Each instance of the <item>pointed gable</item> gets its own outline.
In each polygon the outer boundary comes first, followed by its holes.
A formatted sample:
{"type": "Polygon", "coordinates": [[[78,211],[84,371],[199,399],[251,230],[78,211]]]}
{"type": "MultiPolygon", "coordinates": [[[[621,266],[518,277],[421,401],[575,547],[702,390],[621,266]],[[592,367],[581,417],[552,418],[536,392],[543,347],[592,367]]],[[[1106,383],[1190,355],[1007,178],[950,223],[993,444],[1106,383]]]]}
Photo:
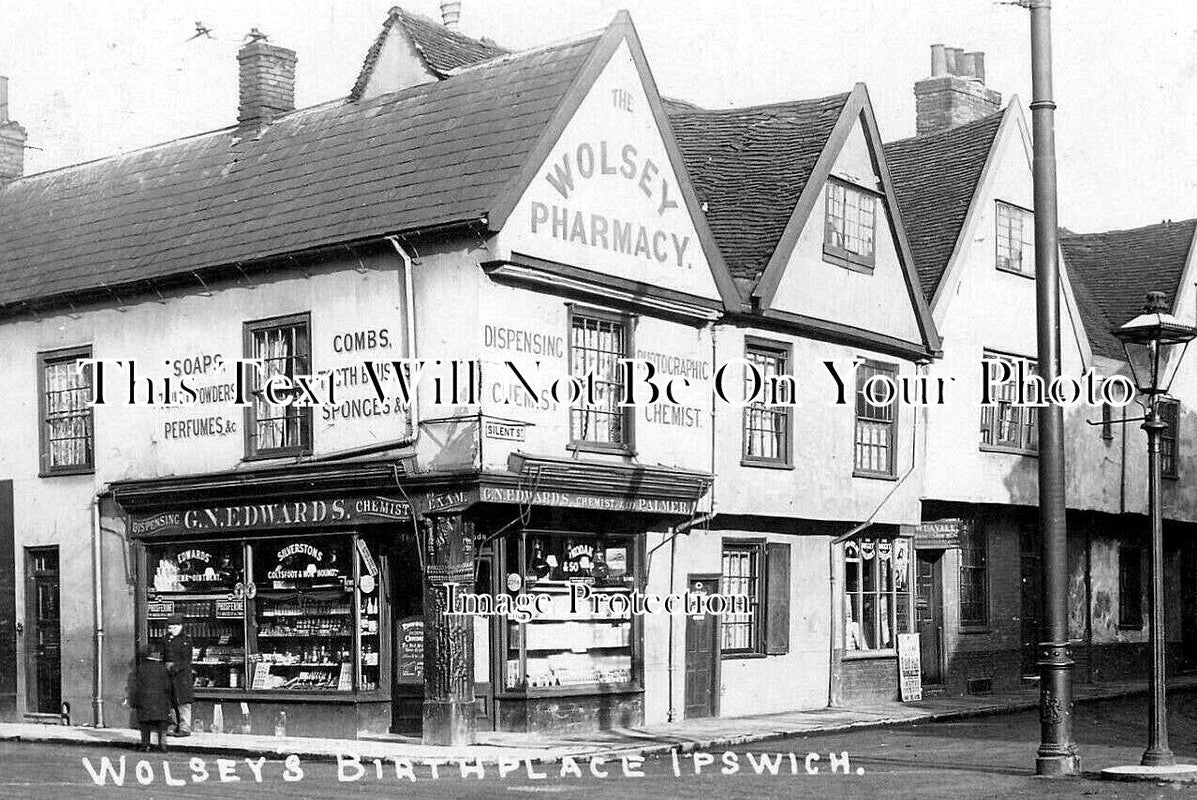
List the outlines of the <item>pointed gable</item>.
{"type": "Polygon", "coordinates": [[[380,33],[368,53],[350,96],[354,101],[445,78],[455,70],[480,63],[507,54],[511,51],[488,40],[471,38],[423,16],[397,7],[391,9],[380,33]]]}
{"type": "Polygon", "coordinates": [[[561,128],[558,134],[545,133],[542,157],[531,157],[525,180],[514,183],[511,204],[498,203],[490,215],[492,229],[501,229],[498,248],[505,253],[575,267],[637,285],[657,287],[693,297],[738,304],[737,292],[699,207],[631,21],[623,11],[607,30],[587,71],[593,73],[574,87],[575,96],[559,109],[561,128]]]}
{"type": "Polygon", "coordinates": [[[938,288],[954,252],[1005,113],[1005,111],[935,134],[919,136],[886,144],[885,150],[901,212],[925,297],[930,301],[938,288]]]}
{"type": "Polygon", "coordinates": [[[710,227],[734,277],[754,283],[760,278],[780,239],[850,93],[844,93],[828,97],[728,110],[702,110],[673,100],[669,105],[670,121],[710,227]]]}

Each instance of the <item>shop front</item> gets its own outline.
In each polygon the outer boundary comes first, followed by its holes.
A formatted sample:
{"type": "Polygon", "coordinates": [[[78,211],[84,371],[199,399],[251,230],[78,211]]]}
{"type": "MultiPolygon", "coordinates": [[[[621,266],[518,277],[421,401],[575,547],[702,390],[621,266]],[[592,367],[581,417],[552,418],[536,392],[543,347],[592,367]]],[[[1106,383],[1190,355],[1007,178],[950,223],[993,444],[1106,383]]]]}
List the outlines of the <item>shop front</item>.
{"type": "Polygon", "coordinates": [[[139,643],[161,640],[171,615],[183,615],[185,634],[191,639],[196,700],[192,715],[197,730],[353,737],[390,731],[392,723],[392,618],[421,613],[419,580],[396,580],[395,574],[417,562],[411,506],[392,482],[370,491],[293,486],[288,499],[280,499],[279,486],[248,479],[230,493],[225,477],[119,484],[113,490],[125,512],[136,565],[136,636],[139,643]]]}

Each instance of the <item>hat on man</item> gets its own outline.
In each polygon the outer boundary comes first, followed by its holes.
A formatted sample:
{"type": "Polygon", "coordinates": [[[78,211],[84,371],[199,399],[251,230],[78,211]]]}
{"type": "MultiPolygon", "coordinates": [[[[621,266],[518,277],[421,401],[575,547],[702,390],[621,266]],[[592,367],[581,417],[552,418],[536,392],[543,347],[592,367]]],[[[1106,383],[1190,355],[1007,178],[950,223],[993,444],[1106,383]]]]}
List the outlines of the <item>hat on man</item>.
{"type": "Polygon", "coordinates": [[[182,625],[185,621],[185,617],[180,613],[175,613],[171,614],[168,620],[168,625],[182,625]]]}

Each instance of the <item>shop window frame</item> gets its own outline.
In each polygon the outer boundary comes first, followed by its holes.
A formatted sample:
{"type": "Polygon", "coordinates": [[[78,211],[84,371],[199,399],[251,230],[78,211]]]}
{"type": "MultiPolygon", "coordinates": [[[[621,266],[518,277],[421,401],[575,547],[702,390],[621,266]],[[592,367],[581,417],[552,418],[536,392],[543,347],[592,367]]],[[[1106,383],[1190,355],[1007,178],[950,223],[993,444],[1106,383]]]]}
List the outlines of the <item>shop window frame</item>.
{"type": "MultiPolygon", "coordinates": [[[[251,389],[244,413],[244,460],[248,461],[307,456],[313,452],[315,436],[313,410],[311,406],[298,406],[299,445],[263,449],[257,446],[257,427],[258,419],[254,399],[260,390],[251,389]]],[[[246,359],[254,359],[254,335],[261,331],[302,326],[307,335],[306,371],[295,371],[296,375],[314,375],[313,364],[314,341],[310,311],[248,321],[243,324],[243,350],[246,359]]],[[[254,370],[254,387],[259,375],[254,370]]],[[[300,357],[292,355],[291,360],[298,361],[300,357]]]]}
{"type": "MultiPolygon", "coordinates": [[[[383,544],[385,537],[375,532],[352,529],[296,533],[265,531],[255,536],[224,537],[212,536],[194,540],[173,538],[139,540],[136,549],[137,570],[141,580],[136,603],[137,644],[151,643],[151,625],[164,623],[161,619],[149,620],[147,606],[151,590],[150,553],[155,547],[174,546],[234,545],[242,549],[242,585],[252,584],[255,570],[253,545],[276,542],[326,539],[332,537],[348,539],[353,568],[352,611],[348,621],[353,629],[351,661],[352,669],[352,689],[307,689],[253,688],[253,669],[249,665],[263,663],[259,660],[257,593],[245,596],[242,620],[243,640],[242,685],[238,687],[195,687],[197,698],[221,701],[234,701],[256,697],[269,698],[269,703],[316,698],[332,702],[387,701],[391,699],[391,675],[394,669],[391,635],[389,553],[383,544]],[[362,603],[360,558],[357,551],[359,539],[366,541],[376,559],[379,571],[372,597],[378,601],[379,681],[375,689],[362,689],[361,658],[362,622],[365,618],[362,603]]],[[[212,598],[232,596],[227,591],[191,593],[212,598]]],[[[161,599],[179,598],[179,594],[162,592],[161,599]]]]}
{"type": "MultiPolygon", "coordinates": [[[[844,577],[839,601],[842,626],[839,644],[842,660],[895,657],[897,653],[897,638],[899,634],[913,632],[915,628],[915,546],[913,537],[900,534],[889,534],[871,535],[860,534],[842,544],[839,559],[839,567],[844,577]],[[878,542],[885,540],[891,542],[891,562],[896,561],[897,543],[901,540],[906,542],[907,561],[906,566],[905,589],[899,592],[896,579],[897,570],[891,570],[890,587],[887,591],[889,599],[892,646],[871,649],[854,649],[849,647],[850,626],[844,602],[848,597],[849,545],[855,544],[859,549],[865,540],[872,540],[875,549],[878,542]],[[898,595],[906,595],[905,623],[899,622],[903,617],[899,611],[898,595]]],[[[864,591],[864,557],[857,557],[861,571],[857,582],[856,597],[862,623],[865,595],[871,595],[879,600],[883,591],[877,588],[868,592],[864,591]]],[[[877,612],[874,627],[875,641],[880,639],[881,615],[877,612]]],[[[874,565],[880,563],[876,552],[870,561],[874,565]]],[[[874,577],[875,586],[879,575],[874,577]]]]}
{"type": "Polygon", "coordinates": [[[1179,477],[1180,441],[1179,431],[1180,413],[1180,402],[1172,398],[1160,398],[1158,402],[1158,412],[1161,420],[1167,426],[1160,430],[1159,442],[1160,454],[1160,477],[1176,481],[1179,477]]]}
{"type": "Polygon", "coordinates": [[[725,660],[766,657],[765,639],[767,606],[766,587],[767,574],[766,555],[766,539],[726,538],[722,541],[719,592],[725,595],[732,593],[726,582],[728,577],[724,560],[730,551],[748,554],[752,570],[749,579],[753,586],[751,594],[752,610],[749,623],[750,645],[745,648],[732,648],[727,646],[725,640],[725,626],[739,623],[730,623],[725,616],[719,620],[720,657],[725,660]]]}
{"type": "MultiPolygon", "coordinates": [[[[1006,453],[1034,457],[1038,457],[1038,413],[1035,407],[1014,405],[1012,399],[1005,403],[1009,408],[1010,421],[1004,424],[1018,428],[1018,440],[999,438],[1000,427],[1003,423],[1003,401],[999,400],[988,405],[980,405],[980,440],[979,449],[984,452],[1006,453]]],[[[1035,358],[997,351],[986,348],[983,352],[983,359],[1006,361],[1015,370],[1019,361],[1027,363],[1032,374],[1038,374],[1038,363],[1035,358]]],[[[1013,374],[1001,391],[1003,398],[1006,394],[1006,386],[1013,387],[1016,378],[1013,374]]]]}
{"type": "Polygon", "coordinates": [[[961,532],[960,539],[957,596],[959,624],[961,633],[989,633],[991,616],[989,539],[987,527],[982,520],[965,520],[961,532]],[[966,617],[963,598],[966,572],[979,574],[979,600],[981,613],[979,617],[966,617]],[[968,559],[967,553],[978,553],[979,564],[966,563],[968,559]]]}
{"type": "MultiPolygon", "coordinates": [[[[492,639],[492,663],[496,669],[492,686],[494,699],[499,702],[533,697],[576,696],[599,694],[642,694],[644,690],[644,627],[642,615],[631,615],[630,626],[631,681],[622,684],[582,683],[551,687],[529,686],[526,681],[527,669],[526,627],[531,623],[514,623],[521,626],[517,646],[520,677],[515,685],[509,685],[508,662],[513,646],[509,622],[506,617],[495,617],[497,633],[492,639]]],[[[510,561],[514,559],[519,568],[521,594],[533,586],[528,577],[528,539],[535,536],[572,537],[599,539],[625,544],[634,563],[630,572],[632,590],[643,591],[647,578],[645,536],[634,532],[616,531],[604,532],[537,527],[529,527],[498,539],[491,545],[495,560],[495,582],[503,574],[509,575],[510,561]]]]}
{"type": "Polygon", "coordinates": [[[995,200],[995,228],[994,261],[997,271],[1034,279],[1036,272],[1034,253],[1034,220],[1033,211],[1005,200],[995,200]],[[1012,234],[1012,226],[1008,224],[1004,235],[1002,226],[1003,214],[1009,219],[1017,219],[1019,223],[1019,236],[1017,244],[1018,266],[1013,265],[1014,241],[1012,234]],[[1007,252],[1003,261],[1003,249],[1007,252]],[[1029,229],[1031,238],[1026,235],[1029,229]]]}
{"type": "MultiPolygon", "coordinates": [[[[572,377],[575,360],[574,333],[574,321],[580,318],[621,325],[624,333],[623,352],[621,359],[632,358],[635,352],[635,333],[637,318],[634,314],[617,312],[598,308],[567,303],[566,339],[567,373],[572,377]]],[[[606,442],[575,438],[574,413],[595,414],[571,402],[567,408],[568,450],[572,452],[586,452],[613,453],[632,456],[636,455],[635,417],[634,408],[630,406],[617,407],[624,434],[621,442],[606,442]]],[[[624,364],[617,364],[617,373],[619,377],[621,399],[629,377],[624,364]]],[[[600,415],[616,416],[612,412],[598,411],[600,415]]]]}
{"type": "MultiPolygon", "coordinates": [[[[89,344],[37,353],[37,394],[39,465],[39,477],[49,477],[94,474],[96,455],[96,436],[94,407],[88,407],[81,416],[87,428],[86,447],[88,456],[83,463],[54,466],[50,464],[50,450],[49,423],[47,416],[49,412],[47,371],[49,367],[91,358],[93,347],[89,344]]],[[[94,389],[94,370],[89,373],[90,388],[94,389]]]]}
{"type": "Polygon", "coordinates": [[[856,371],[855,409],[853,431],[853,477],[887,479],[891,480],[896,479],[898,443],[899,435],[899,403],[897,383],[899,375],[899,369],[897,364],[866,359],[861,362],[856,371]],[[861,466],[860,457],[862,423],[876,423],[885,424],[888,428],[890,436],[887,467],[883,470],[876,470],[861,466]],[[887,375],[895,384],[895,394],[888,408],[890,416],[889,420],[863,416],[864,407],[881,408],[866,402],[864,391],[864,383],[875,375],[887,375]]]}
{"type": "MultiPolygon", "coordinates": [[[[741,433],[742,437],[741,462],[742,466],[793,469],[794,437],[794,405],[771,407],[760,401],[744,405],[742,416],[741,433]],[[754,410],[764,412],[776,418],[782,418],[784,425],[784,441],[781,448],[781,455],[774,457],[752,454],[748,452],[749,444],[750,416],[754,410]]],[[[753,336],[745,336],[745,359],[752,361],[749,356],[753,352],[779,358],[781,362],[781,370],[778,375],[788,375],[793,365],[793,347],[790,343],[753,336]]],[[[797,398],[788,398],[792,403],[797,398]]]]}
{"type": "MultiPolygon", "coordinates": [[[[826,182],[823,193],[824,219],[823,260],[827,262],[855,272],[871,275],[875,270],[878,239],[878,218],[882,212],[881,195],[876,191],[840,177],[832,176],[826,182]],[[871,247],[867,253],[859,253],[833,242],[833,237],[836,233],[833,223],[832,204],[833,193],[838,189],[842,189],[844,193],[843,207],[846,207],[850,192],[859,195],[862,201],[867,199],[871,204],[871,247]]],[[[846,212],[842,217],[846,227],[847,219],[846,212]]]]}

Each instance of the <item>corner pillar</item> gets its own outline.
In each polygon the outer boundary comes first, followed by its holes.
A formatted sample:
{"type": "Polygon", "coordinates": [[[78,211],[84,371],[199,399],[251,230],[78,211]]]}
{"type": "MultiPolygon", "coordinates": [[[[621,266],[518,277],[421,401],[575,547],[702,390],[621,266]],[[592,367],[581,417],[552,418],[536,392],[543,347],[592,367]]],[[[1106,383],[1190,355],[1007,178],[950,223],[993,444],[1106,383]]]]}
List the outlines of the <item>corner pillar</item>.
{"type": "Polygon", "coordinates": [[[424,555],[426,571],[424,583],[424,667],[425,697],[423,707],[423,744],[453,746],[473,744],[476,737],[473,636],[472,617],[447,615],[448,586],[455,583],[462,591],[473,591],[474,577],[473,524],[460,514],[429,514],[424,519],[424,555]]]}

